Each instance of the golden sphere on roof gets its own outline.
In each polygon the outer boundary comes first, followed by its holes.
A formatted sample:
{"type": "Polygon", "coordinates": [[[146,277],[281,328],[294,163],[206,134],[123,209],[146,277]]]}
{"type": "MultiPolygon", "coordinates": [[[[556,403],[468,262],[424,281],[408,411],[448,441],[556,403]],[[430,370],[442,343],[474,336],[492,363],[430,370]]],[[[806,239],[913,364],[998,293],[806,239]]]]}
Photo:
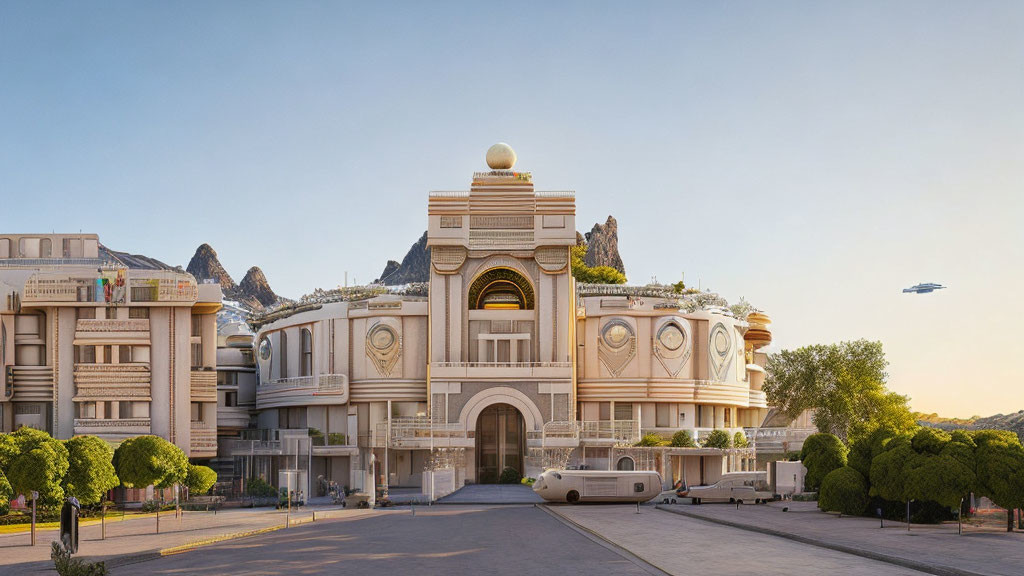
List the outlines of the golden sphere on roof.
{"type": "Polygon", "coordinates": [[[486,154],[486,161],[489,167],[493,170],[509,170],[515,165],[517,158],[516,154],[512,148],[507,143],[497,143],[489,148],[486,154]]]}

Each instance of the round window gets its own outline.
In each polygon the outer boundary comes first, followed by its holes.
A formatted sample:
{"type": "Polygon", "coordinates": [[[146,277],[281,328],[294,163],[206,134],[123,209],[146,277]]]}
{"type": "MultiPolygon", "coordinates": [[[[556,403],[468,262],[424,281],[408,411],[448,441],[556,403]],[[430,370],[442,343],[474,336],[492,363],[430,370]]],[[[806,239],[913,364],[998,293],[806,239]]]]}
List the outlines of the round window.
{"type": "Polygon", "coordinates": [[[378,350],[384,351],[390,349],[394,344],[397,338],[393,330],[389,327],[385,325],[377,325],[372,329],[368,335],[368,339],[371,346],[378,350]]]}
{"type": "Polygon", "coordinates": [[[685,340],[685,336],[677,324],[669,323],[662,327],[658,335],[659,342],[668,350],[677,350],[681,347],[685,340]]]}
{"type": "Polygon", "coordinates": [[[602,336],[606,345],[612,348],[620,348],[628,342],[632,335],[632,329],[625,321],[619,320],[614,320],[605,325],[602,336]]]}

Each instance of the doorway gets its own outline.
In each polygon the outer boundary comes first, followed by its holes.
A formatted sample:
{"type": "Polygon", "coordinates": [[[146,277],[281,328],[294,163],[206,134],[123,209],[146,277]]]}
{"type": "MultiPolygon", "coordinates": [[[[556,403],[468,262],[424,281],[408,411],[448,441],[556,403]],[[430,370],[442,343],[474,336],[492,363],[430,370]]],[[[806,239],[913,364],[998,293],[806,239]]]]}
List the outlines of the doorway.
{"type": "Polygon", "coordinates": [[[499,403],[487,407],[479,416],[476,427],[476,462],[477,482],[481,484],[491,484],[498,483],[502,471],[506,468],[512,468],[520,475],[524,473],[525,424],[522,414],[514,407],[508,404],[499,403]]]}

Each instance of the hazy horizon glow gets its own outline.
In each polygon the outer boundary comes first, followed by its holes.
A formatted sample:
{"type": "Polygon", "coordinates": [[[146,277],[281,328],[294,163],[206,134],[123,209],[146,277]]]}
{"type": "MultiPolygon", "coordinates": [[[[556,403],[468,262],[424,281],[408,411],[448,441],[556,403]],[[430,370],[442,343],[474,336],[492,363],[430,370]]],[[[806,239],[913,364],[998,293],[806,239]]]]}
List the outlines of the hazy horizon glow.
{"type": "Polygon", "coordinates": [[[261,266],[275,291],[290,297],[343,283],[376,279],[388,259],[399,260],[425,229],[428,190],[465,189],[491,143],[506,141],[519,153],[518,169],[533,171],[536,188],[577,191],[577,226],[582,233],[611,214],[619,221],[620,249],[631,283],[685,280],[736,301],[742,296],[774,317],[775,349],[865,337],[885,342],[892,389],[911,396],[914,409],[957,417],[1024,409],[1022,311],[1011,292],[1024,284],[1024,106],[1024,3],[903,2],[565,3],[463,4],[429,3],[353,4],[333,2],[7,3],[0,5],[0,184],[5,232],[85,231],[98,233],[105,245],[185,266],[198,244],[208,241],[237,282],[251,265],[261,266]],[[902,294],[903,287],[933,280],[950,288],[928,295],[902,294]]]}

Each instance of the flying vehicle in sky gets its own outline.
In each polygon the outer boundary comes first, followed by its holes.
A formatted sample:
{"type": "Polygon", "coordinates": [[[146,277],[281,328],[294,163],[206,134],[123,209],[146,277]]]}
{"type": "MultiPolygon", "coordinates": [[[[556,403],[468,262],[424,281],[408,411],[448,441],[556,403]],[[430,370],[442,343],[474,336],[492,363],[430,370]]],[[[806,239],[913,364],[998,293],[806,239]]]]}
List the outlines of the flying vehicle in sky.
{"type": "Polygon", "coordinates": [[[902,293],[915,293],[919,294],[930,293],[936,290],[945,289],[946,287],[937,283],[922,283],[903,289],[902,293]]]}

